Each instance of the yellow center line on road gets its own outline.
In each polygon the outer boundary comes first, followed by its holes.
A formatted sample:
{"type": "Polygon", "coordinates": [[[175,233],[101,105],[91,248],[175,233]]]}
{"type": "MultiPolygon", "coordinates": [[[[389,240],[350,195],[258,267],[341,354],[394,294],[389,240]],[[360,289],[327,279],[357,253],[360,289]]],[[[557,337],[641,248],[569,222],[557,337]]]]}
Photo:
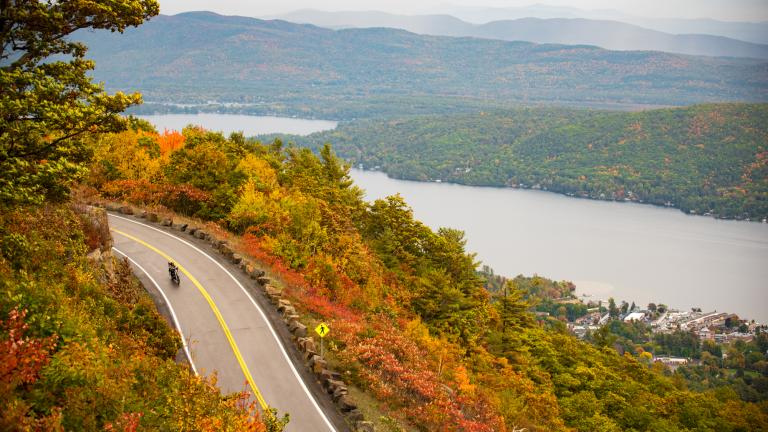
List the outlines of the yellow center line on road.
{"type": "Polygon", "coordinates": [[[177,264],[180,271],[192,282],[207,301],[223,330],[237,360],[245,377],[262,409],[266,411],[268,407],[260,391],[256,385],[248,368],[232,335],[230,330],[217,306],[209,294],[196,278],[167,254],[146,242],[136,237],[116,229],[112,228],[110,230],[116,233],[134,241],[144,246],[158,254],[168,261],[172,261],[177,264]]]}

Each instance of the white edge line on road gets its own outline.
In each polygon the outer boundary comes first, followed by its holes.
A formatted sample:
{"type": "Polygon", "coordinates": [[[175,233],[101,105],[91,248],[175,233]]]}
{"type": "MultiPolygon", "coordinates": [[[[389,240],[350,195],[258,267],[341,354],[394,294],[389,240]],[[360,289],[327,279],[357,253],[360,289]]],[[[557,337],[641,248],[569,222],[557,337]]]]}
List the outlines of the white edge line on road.
{"type": "Polygon", "coordinates": [[[109,213],[110,216],[130,222],[151,229],[185,244],[209,259],[225,272],[240,288],[253,305],[259,312],[275,340],[279,346],[285,360],[288,364],[297,380],[308,397],[331,431],[337,432],[333,425],[319,406],[296,369],[293,363],[290,359],[283,345],[275,331],[270,321],[264,312],[245,288],[226,268],[211,256],[194,245],[181,238],[149,225],[124,217],[109,213]]]}
{"type": "Polygon", "coordinates": [[[199,376],[197,369],[194,363],[177,316],[170,301],[160,286],[150,274],[139,264],[125,253],[114,247],[112,247],[113,250],[125,257],[142,272],[144,273],[155,286],[161,294],[168,306],[174,325],[181,336],[182,345],[190,365],[195,375],[199,376]]]}

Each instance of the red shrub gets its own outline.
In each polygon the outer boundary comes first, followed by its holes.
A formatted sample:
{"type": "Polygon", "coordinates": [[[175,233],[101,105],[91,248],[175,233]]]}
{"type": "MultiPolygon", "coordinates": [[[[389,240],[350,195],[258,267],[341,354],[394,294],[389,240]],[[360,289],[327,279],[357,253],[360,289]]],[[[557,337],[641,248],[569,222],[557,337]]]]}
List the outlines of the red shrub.
{"type": "Polygon", "coordinates": [[[176,185],[172,184],[155,184],[145,180],[118,180],[106,183],[102,188],[102,193],[108,197],[140,204],[159,204],[183,214],[194,215],[206,204],[211,203],[211,194],[187,184],[176,185]]]}
{"type": "Polygon", "coordinates": [[[38,380],[38,372],[50,361],[50,354],[56,343],[57,337],[53,336],[41,339],[24,336],[29,326],[24,322],[26,315],[26,311],[20,311],[13,309],[6,320],[0,322],[0,333],[1,337],[0,344],[0,390],[4,391],[13,389],[21,385],[33,383],[38,380]]]}
{"type": "Polygon", "coordinates": [[[429,355],[414,342],[402,334],[395,324],[380,316],[375,322],[369,322],[365,325],[354,325],[344,322],[334,321],[335,334],[345,343],[345,349],[338,354],[344,363],[359,365],[358,376],[373,392],[380,399],[396,410],[404,412],[411,421],[432,430],[489,431],[503,430],[503,421],[489,410],[483,400],[455,393],[442,383],[428,360],[429,355]],[[363,328],[374,328],[372,332],[363,328]]]}

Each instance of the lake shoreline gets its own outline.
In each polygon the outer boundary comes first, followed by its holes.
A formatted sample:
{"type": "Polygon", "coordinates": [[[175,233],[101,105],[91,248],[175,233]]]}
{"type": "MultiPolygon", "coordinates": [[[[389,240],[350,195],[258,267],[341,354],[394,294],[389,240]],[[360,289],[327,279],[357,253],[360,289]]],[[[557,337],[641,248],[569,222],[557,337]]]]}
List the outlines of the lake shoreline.
{"type": "Polygon", "coordinates": [[[154,125],[158,131],[163,129],[179,131],[190,124],[200,126],[208,130],[222,132],[225,136],[233,133],[242,132],[245,137],[274,133],[278,131],[288,131],[280,133],[288,133],[301,136],[307,135],[317,132],[332,130],[337,127],[338,122],[330,120],[309,119],[275,116],[263,116],[208,113],[198,113],[196,114],[171,114],[137,115],[135,117],[148,121],[154,125]]]}
{"type": "Polygon", "coordinates": [[[768,225],[743,221],[697,217],[668,207],[649,205],[617,205],[642,203],[608,200],[568,200],[569,196],[542,190],[501,187],[471,186],[450,182],[428,182],[397,179],[380,170],[361,170],[353,167],[351,174],[355,184],[365,191],[369,201],[399,192],[414,212],[416,218],[432,228],[451,227],[466,232],[467,250],[478,254],[478,259],[502,275],[542,275],[550,279],[574,281],[580,293],[592,294],[593,298],[614,298],[640,304],[660,301],[681,310],[699,307],[709,310],[727,310],[762,321],[768,320],[768,315],[761,304],[768,304],[768,300],[761,280],[768,280],[768,273],[762,264],[768,257],[768,225]],[[595,285],[611,289],[594,291],[595,285]]]}
{"type": "Polygon", "coordinates": [[[462,186],[506,190],[522,190],[549,193],[555,194],[569,198],[573,198],[591,201],[621,203],[668,209],[674,209],[687,216],[711,218],[716,220],[742,222],[760,223],[768,223],[768,220],[730,218],[707,214],[699,214],[696,212],[688,212],[674,205],[666,205],[629,199],[621,200],[597,197],[585,196],[550,190],[542,187],[538,188],[531,186],[510,186],[486,184],[475,184],[449,180],[422,180],[395,176],[383,170],[379,169],[353,168],[361,171],[370,172],[377,172],[385,174],[389,179],[419,183],[428,183],[458,185],[462,186]]]}

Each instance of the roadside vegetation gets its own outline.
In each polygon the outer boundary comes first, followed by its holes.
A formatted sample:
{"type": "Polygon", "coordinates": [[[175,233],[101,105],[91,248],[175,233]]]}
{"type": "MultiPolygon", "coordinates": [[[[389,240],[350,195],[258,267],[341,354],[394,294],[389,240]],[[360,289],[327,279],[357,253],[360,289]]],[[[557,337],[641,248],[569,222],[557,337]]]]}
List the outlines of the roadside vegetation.
{"type": "Polygon", "coordinates": [[[123,131],[129,123],[118,113],[141,100],[140,94],[106,93],[86,76],[94,64],[84,58],[86,47],[67,38],[78,29],[97,28],[120,32],[160,13],[156,0],[104,2],[80,1],[36,1],[2,2],[0,13],[0,239],[0,431],[25,431],[101,430],[110,431],[167,430],[279,431],[280,421],[262,422],[245,393],[222,396],[214,378],[199,378],[175,359],[182,342],[157,311],[151,299],[134,278],[127,263],[110,256],[111,239],[105,215],[71,203],[70,187],[85,178],[92,155],[88,142],[101,133],[123,131]]]}
{"type": "Polygon", "coordinates": [[[267,431],[244,393],[222,398],[214,378],[206,379],[195,376],[186,365],[176,363],[176,355],[181,346],[179,336],[158,313],[150,297],[134,277],[128,264],[108,255],[111,242],[104,215],[99,218],[65,204],[45,204],[40,206],[5,208],[0,213],[0,399],[0,430],[103,430],[118,431],[153,430],[191,430],[267,431]]]}

